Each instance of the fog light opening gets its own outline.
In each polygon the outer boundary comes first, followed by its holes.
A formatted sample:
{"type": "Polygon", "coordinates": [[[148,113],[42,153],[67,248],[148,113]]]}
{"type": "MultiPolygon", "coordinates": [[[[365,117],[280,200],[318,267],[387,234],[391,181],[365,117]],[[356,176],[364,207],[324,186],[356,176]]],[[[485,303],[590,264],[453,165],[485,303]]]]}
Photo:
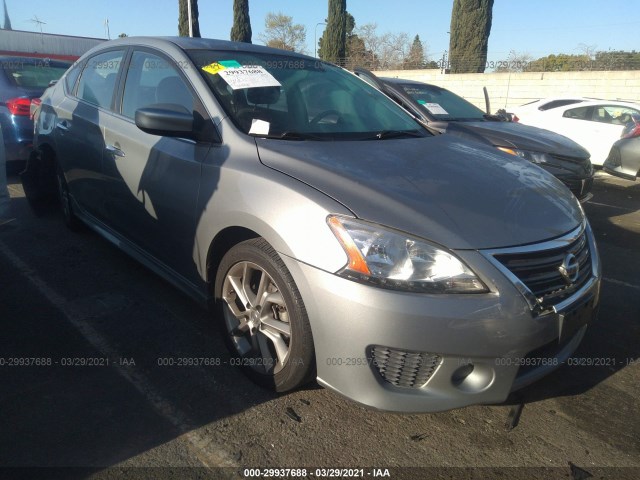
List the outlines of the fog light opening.
{"type": "Polygon", "coordinates": [[[482,364],[476,364],[468,363],[457,368],[453,373],[451,378],[451,382],[453,386],[462,391],[469,393],[477,393],[487,389],[493,382],[495,377],[495,372],[490,366],[482,364]]]}
{"type": "Polygon", "coordinates": [[[467,378],[474,370],[474,364],[467,364],[457,369],[454,373],[452,377],[452,382],[454,386],[458,386],[464,382],[467,378]]]}

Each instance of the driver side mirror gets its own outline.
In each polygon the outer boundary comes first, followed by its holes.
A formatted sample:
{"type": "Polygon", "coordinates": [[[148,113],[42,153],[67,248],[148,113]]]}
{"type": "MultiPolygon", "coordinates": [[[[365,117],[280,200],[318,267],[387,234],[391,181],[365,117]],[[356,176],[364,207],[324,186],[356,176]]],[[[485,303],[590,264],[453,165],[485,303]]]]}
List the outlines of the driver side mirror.
{"type": "Polygon", "coordinates": [[[153,135],[173,137],[194,138],[194,116],[181,106],[158,105],[154,107],[147,107],[138,109],[135,113],[135,120],[136,126],[145,132],[153,135]]]}

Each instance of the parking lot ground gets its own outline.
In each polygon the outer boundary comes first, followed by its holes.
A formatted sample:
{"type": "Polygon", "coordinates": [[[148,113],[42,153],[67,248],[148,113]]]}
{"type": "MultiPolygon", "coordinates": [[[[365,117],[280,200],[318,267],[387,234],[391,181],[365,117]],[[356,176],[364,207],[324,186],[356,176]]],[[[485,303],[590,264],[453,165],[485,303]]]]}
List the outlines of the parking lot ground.
{"type": "Polygon", "coordinates": [[[477,406],[429,415],[400,415],[366,410],[314,384],[287,395],[274,395],[250,383],[231,362],[219,335],[215,318],[168,284],[92,232],[68,232],[57,212],[36,217],[28,206],[17,177],[10,177],[14,222],[0,228],[0,475],[11,478],[32,472],[24,467],[75,467],[70,470],[36,470],[43,476],[114,478],[127,474],[132,478],[246,476],[243,467],[308,468],[309,478],[323,474],[315,468],[363,468],[364,476],[372,477],[375,468],[387,469],[394,478],[640,478],[640,189],[640,185],[598,173],[591,201],[584,206],[596,235],[602,258],[604,278],[599,322],[591,326],[573,361],[534,385],[512,395],[504,405],[477,406]],[[507,429],[510,412],[524,404],[515,428],[507,429]]]}

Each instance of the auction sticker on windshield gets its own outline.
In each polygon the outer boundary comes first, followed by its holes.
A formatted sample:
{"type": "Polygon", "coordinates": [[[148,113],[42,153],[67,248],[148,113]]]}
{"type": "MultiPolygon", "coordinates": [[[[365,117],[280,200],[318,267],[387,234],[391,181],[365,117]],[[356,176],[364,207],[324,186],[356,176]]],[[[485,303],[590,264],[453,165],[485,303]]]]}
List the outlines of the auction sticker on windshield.
{"type": "Polygon", "coordinates": [[[423,103],[423,106],[431,113],[435,115],[448,115],[448,113],[440,104],[436,103],[423,103]]]}
{"type": "Polygon", "coordinates": [[[217,72],[234,90],[238,89],[262,87],[279,87],[282,85],[272,75],[261,66],[243,66],[239,68],[228,68],[217,72]]]}

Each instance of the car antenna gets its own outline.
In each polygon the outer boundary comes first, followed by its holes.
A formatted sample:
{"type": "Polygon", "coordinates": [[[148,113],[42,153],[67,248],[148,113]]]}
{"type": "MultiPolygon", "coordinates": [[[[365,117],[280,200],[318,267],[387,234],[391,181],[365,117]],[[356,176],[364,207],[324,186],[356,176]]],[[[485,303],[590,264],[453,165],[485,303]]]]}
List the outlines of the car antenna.
{"type": "Polygon", "coordinates": [[[487,88],[484,85],[483,90],[484,94],[486,111],[487,115],[491,115],[490,101],[487,88]]]}

